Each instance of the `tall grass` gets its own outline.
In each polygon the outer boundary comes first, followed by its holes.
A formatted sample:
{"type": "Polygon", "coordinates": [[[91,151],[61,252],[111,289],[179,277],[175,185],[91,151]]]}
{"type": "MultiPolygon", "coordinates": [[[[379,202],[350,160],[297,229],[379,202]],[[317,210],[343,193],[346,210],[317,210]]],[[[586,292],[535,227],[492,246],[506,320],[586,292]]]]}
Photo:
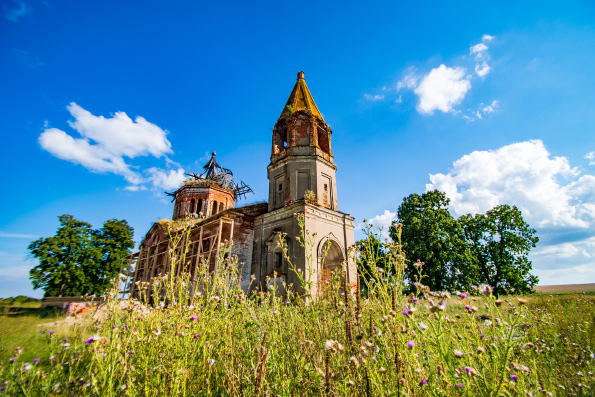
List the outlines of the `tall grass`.
{"type": "MultiPolygon", "coordinates": [[[[495,299],[487,286],[453,295],[431,291],[420,283],[411,295],[402,294],[403,253],[398,243],[386,243],[390,261],[384,269],[371,268],[370,279],[354,290],[346,285],[344,274],[336,272],[319,299],[314,299],[290,285],[286,296],[259,290],[247,297],[242,291],[236,262],[222,251],[215,274],[204,270],[193,279],[185,273],[175,279],[165,276],[142,286],[141,299],[123,302],[117,299],[117,289],[110,291],[103,313],[93,324],[96,336],[80,335],[66,342],[56,334],[47,335],[48,354],[35,363],[16,354],[13,360],[2,362],[1,377],[3,395],[147,395],[319,396],[352,395],[434,395],[438,396],[491,395],[592,395],[594,385],[594,298],[590,295],[564,299],[542,296],[532,299],[495,299]]],[[[174,266],[184,266],[184,247],[174,247],[171,254],[174,266]]],[[[307,249],[311,238],[305,230],[299,240],[307,249]]],[[[296,272],[307,286],[309,275],[296,272]]],[[[358,255],[367,255],[365,246],[358,255]]]]}

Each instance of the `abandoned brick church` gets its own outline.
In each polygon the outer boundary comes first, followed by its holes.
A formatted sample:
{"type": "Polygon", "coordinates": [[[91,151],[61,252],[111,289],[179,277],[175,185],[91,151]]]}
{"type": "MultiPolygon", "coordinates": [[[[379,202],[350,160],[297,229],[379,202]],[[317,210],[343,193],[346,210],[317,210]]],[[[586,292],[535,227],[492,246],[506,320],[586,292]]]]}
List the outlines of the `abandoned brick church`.
{"type": "MultiPolygon", "coordinates": [[[[242,287],[247,294],[254,286],[267,290],[267,276],[281,283],[293,284],[298,292],[304,288],[283,255],[278,243],[279,233],[285,233],[289,259],[298,270],[310,276],[312,296],[317,296],[324,281],[329,279],[331,272],[346,265],[347,282],[354,286],[357,277],[355,264],[348,254],[348,248],[354,244],[353,217],[337,209],[336,169],[331,148],[331,131],[317,107],[304,79],[304,72],[299,72],[295,85],[273,129],[271,157],[268,167],[269,191],[268,202],[239,207],[235,207],[236,200],[250,189],[244,184],[234,182],[232,172],[217,164],[214,152],[201,175],[192,174],[179,189],[170,194],[175,202],[171,222],[184,218],[192,225],[187,258],[189,272],[195,275],[199,266],[209,266],[209,271],[216,271],[216,259],[223,243],[232,241],[231,254],[237,255],[242,277],[242,287]],[[296,239],[301,230],[295,214],[304,214],[305,229],[316,238],[313,250],[315,258],[308,264],[305,250],[296,239]]],[[[132,258],[130,278],[125,292],[137,297],[138,291],[137,282],[148,282],[154,277],[169,271],[169,237],[164,225],[169,221],[163,220],[154,224],[141,242],[138,252],[132,258]]]]}

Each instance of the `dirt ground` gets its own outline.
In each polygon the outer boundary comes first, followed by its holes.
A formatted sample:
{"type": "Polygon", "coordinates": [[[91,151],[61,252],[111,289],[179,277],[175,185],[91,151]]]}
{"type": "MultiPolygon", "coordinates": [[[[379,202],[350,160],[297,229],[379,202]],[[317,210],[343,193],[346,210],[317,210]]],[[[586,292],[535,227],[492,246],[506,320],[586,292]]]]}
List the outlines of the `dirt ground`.
{"type": "Polygon", "coordinates": [[[537,292],[544,293],[570,292],[595,291],[595,282],[590,284],[578,284],[558,285],[536,286],[535,289],[537,292]]]}

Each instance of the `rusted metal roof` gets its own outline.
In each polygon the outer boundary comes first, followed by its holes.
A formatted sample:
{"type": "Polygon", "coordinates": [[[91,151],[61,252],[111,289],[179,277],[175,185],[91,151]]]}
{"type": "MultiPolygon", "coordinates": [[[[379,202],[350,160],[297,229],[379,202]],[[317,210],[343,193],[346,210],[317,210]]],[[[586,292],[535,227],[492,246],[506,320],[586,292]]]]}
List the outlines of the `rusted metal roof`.
{"type": "Polygon", "coordinates": [[[297,81],[281,114],[280,118],[285,118],[287,119],[291,117],[293,113],[300,111],[305,111],[314,117],[324,121],[322,115],[318,109],[310,92],[304,78],[304,71],[298,72],[297,81]]]}

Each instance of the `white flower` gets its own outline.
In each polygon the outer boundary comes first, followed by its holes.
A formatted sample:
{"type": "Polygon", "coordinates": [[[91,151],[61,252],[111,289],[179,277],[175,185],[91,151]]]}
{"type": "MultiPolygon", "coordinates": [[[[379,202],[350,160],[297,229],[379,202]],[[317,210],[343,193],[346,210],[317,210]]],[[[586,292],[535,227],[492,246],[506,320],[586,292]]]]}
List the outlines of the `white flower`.
{"type": "Polygon", "coordinates": [[[209,365],[212,366],[215,364],[215,360],[214,359],[210,359],[209,361],[209,365]]]}
{"type": "Polygon", "coordinates": [[[421,322],[420,322],[418,326],[422,331],[424,331],[428,329],[428,327],[425,323],[421,322]]]}

